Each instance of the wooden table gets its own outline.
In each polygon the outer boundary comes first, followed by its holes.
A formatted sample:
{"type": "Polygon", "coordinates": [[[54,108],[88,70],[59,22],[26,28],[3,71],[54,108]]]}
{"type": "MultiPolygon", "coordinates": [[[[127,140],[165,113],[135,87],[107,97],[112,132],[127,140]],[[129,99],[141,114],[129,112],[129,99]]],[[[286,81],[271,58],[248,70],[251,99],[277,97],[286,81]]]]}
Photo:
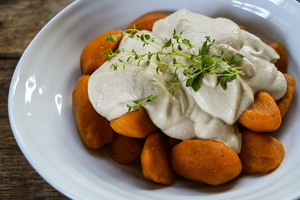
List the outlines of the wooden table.
{"type": "Polygon", "coordinates": [[[14,70],[23,52],[33,38],[46,23],[64,8],[74,1],[72,0],[61,0],[57,1],[51,0],[0,0],[0,199],[20,199],[24,200],[29,199],[69,199],[57,191],[44,180],[32,167],[28,162],[20,150],[15,140],[9,124],[7,102],[10,83],[14,70]]]}

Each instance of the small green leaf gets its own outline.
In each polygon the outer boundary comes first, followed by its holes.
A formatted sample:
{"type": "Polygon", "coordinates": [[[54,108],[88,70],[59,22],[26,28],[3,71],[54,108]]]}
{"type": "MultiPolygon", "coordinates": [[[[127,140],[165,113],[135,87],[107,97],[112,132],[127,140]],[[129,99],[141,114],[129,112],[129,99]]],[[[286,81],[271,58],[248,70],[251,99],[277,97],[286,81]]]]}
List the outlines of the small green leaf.
{"type": "Polygon", "coordinates": [[[159,59],[158,51],[156,55],[156,59],[159,63],[160,61],[160,57],[159,59]]]}
{"type": "Polygon", "coordinates": [[[134,100],[133,101],[135,104],[139,104],[139,101],[138,100],[134,100]]]}
{"type": "Polygon", "coordinates": [[[221,61],[219,66],[223,69],[226,70],[228,70],[228,65],[223,61],[221,61]]]}
{"type": "Polygon", "coordinates": [[[182,49],[181,45],[177,45],[179,46],[177,47],[179,51],[182,51],[182,49]]]}
{"type": "Polygon", "coordinates": [[[148,54],[148,58],[146,64],[146,66],[149,66],[150,64],[150,62],[152,55],[149,51],[148,54]]]}
{"type": "Polygon", "coordinates": [[[194,70],[192,74],[194,75],[199,73],[200,71],[200,69],[196,68],[194,68],[194,70]]]}
{"type": "Polygon", "coordinates": [[[150,95],[147,99],[147,103],[148,102],[152,101],[154,97],[152,96],[154,95],[150,95]]]}
{"type": "Polygon", "coordinates": [[[172,97],[174,97],[176,89],[173,89],[172,92],[172,97]]]}
{"type": "Polygon", "coordinates": [[[172,42],[172,40],[170,38],[165,44],[163,47],[163,48],[167,48],[171,46],[172,42]]]}
{"type": "Polygon", "coordinates": [[[228,89],[227,88],[227,82],[225,77],[222,77],[220,81],[220,85],[223,89],[224,90],[228,89]]]}
{"type": "Polygon", "coordinates": [[[108,60],[108,62],[111,58],[110,54],[106,52],[104,52],[104,54],[108,60]]]}
{"type": "Polygon", "coordinates": [[[117,64],[113,64],[114,71],[117,71],[118,65],[117,64]]]}
{"type": "Polygon", "coordinates": [[[172,53],[176,53],[174,46],[174,43],[172,43],[172,53]]]}
{"type": "Polygon", "coordinates": [[[141,61],[142,60],[138,60],[137,66],[139,66],[141,61]]]}
{"type": "Polygon", "coordinates": [[[221,59],[223,57],[220,55],[215,55],[211,56],[212,58],[221,59]]]}
{"type": "Polygon", "coordinates": [[[197,75],[193,82],[192,87],[195,92],[197,92],[199,89],[202,81],[203,75],[201,72],[199,75],[197,75]]]}
{"type": "Polygon", "coordinates": [[[193,84],[194,78],[191,78],[187,80],[186,83],[186,87],[192,86],[193,84]]]}
{"type": "Polygon", "coordinates": [[[140,58],[140,57],[133,49],[132,52],[133,56],[134,55],[136,60],[140,58]]]}
{"type": "Polygon", "coordinates": [[[166,80],[164,81],[169,85],[173,85],[171,83],[166,80]]]}
{"type": "Polygon", "coordinates": [[[209,66],[212,66],[214,63],[213,59],[212,59],[209,57],[205,57],[205,64],[209,66]]]}
{"type": "Polygon", "coordinates": [[[202,48],[201,55],[206,55],[207,53],[207,40],[203,43],[202,48]]]}
{"type": "Polygon", "coordinates": [[[178,81],[179,79],[177,71],[179,67],[177,66],[175,70],[174,78],[175,77],[178,81]]]}
{"type": "Polygon", "coordinates": [[[114,54],[118,54],[122,52],[121,51],[120,49],[116,49],[114,53],[114,54]]]}
{"type": "Polygon", "coordinates": [[[191,47],[190,42],[188,39],[184,39],[183,38],[182,43],[189,47],[191,47]]]}
{"type": "Polygon", "coordinates": [[[234,54],[231,59],[231,62],[239,62],[243,60],[243,56],[236,54],[234,54]]]}
{"type": "Polygon", "coordinates": [[[173,39],[176,39],[177,41],[178,42],[180,38],[178,37],[180,36],[173,36],[173,39]]]}
{"type": "Polygon", "coordinates": [[[159,76],[159,70],[160,66],[156,68],[156,72],[159,76]]]}
{"type": "Polygon", "coordinates": [[[179,64],[178,63],[176,59],[177,58],[173,58],[173,65],[179,64]]]}
{"type": "Polygon", "coordinates": [[[192,60],[196,57],[195,56],[193,53],[190,57],[190,60],[192,60]]]}
{"type": "Polygon", "coordinates": [[[173,31],[173,36],[176,35],[177,35],[176,30],[175,28],[173,31]]]}
{"type": "Polygon", "coordinates": [[[165,80],[165,84],[166,83],[171,86],[175,86],[178,87],[176,85],[178,84],[176,83],[171,83],[165,80]]]}
{"type": "Polygon", "coordinates": [[[227,82],[231,82],[236,79],[236,74],[232,76],[230,76],[227,78],[227,82]]]}
{"type": "Polygon", "coordinates": [[[145,39],[149,40],[151,38],[149,34],[145,34],[145,39]]]}

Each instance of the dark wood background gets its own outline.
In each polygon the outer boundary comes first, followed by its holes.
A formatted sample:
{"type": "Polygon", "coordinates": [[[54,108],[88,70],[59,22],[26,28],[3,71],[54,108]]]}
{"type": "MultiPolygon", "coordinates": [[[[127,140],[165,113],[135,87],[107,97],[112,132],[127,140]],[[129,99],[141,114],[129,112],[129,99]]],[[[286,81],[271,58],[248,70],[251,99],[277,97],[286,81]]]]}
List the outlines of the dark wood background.
{"type": "Polygon", "coordinates": [[[10,199],[19,200],[56,199],[69,199],[57,191],[44,180],[31,166],[21,152],[15,140],[9,124],[7,102],[10,83],[14,70],[23,52],[30,42],[43,26],[60,11],[74,1],[72,0],[0,0],[0,200],[10,199]]]}

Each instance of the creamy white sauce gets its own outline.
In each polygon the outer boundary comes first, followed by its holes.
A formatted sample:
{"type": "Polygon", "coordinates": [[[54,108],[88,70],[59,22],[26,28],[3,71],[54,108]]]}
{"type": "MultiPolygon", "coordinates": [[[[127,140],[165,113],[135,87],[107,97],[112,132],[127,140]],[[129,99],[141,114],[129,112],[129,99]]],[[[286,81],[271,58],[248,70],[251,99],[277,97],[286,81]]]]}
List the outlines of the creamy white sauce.
{"type": "MultiPolygon", "coordinates": [[[[240,65],[244,67],[244,75],[238,75],[235,80],[227,84],[227,90],[223,90],[217,81],[217,77],[205,76],[199,90],[195,93],[191,87],[186,87],[184,83],[177,87],[174,98],[169,91],[155,97],[153,101],[144,103],[143,106],[147,111],[153,123],[167,135],[171,137],[184,140],[193,138],[212,139],[222,141],[239,154],[241,147],[241,136],[235,124],[241,113],[249,107],[254,102],[254,94],[260,91],[266,91],[276,100],[280,99],[286,91],[286,82],[283,74],[279,72],[273,64],[279,57],[276,52],[257,37],[246,31],[241,30],[238,25],[228,19],[220,18],[214,19],[182,9],[164,19],[157,21],[154,25],[152,32],[145,31],[157,40],[163,42],[165,38],[172,38],[174,28],[178,33],[183,31],[183,37],[188,39],[194,44],[201,48],[206,36],[216,40],[216,45],[221,51],[226,49],[230,43],[230,46],[225,57],[231,58],[233,54],[239,54],[244,57],[240,65]]],[[[174,72],[174,66],[167,66],[160,68],[159,76],[156,72],[157,64],[151,63],[147,68],[143,62],[138,67],[137,62],[127,64],[125,70],[120,66],[116,72],[111,65],[118,62],[119,58],[126,60],[129,54],[122,53],[105,63],[91,75],[88,86],[89,98],[96,111],[109,120],[120,117],[127,112],[127,104],[133,105],[133,100],[143,100],[168,88],[165,80],[172,82],[176,81],[169,73],[174,72]]],[[[143,47],[143,42],[127,37],[123,37],[118,49],[134,50],[139,54],[157,51],[149,45],[143,47]]],[[[161,56],[160,59],[170,64],[174,58],[161,56]]],[[[180,57],[175,58],[180,62],[186,64],[191,61],[180,57]]],[[[209,48],[209,54],[218,55],[215,49],[209,48]]],[[[183,80],[185,76],[181,75],[178,79],[183,80]]]]}

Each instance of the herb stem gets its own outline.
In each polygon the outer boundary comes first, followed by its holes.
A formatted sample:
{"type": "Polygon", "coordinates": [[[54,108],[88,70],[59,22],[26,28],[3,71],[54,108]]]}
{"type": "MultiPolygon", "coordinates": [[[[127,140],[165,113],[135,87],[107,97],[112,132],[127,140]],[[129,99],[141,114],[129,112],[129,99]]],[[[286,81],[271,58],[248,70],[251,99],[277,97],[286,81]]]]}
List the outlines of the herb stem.
{"type": "Polygon", "coordinates": [[[179,82],[173,83],[165,82],[171,86],[164,90],[156,94],[150,96],[142,101],[134,100],[134,105],[127,105],[128,111],[137,106],[141,108],[142,104],[153,100],[157,96],[172,89],[172,95],[174,98],[175,90],[181,83],[186,82],[186,87],[192,87],[195,92],[199,90],[204,75],[214,76],[218,77],[218,81],[223,89],[226,90],[227,84],[235,79],[238,74],[243,74],[242,67],[230,67],[233,63],[235,65],[243,60],[243,56],[236,54],[233,55],[229,62],[225,57],[225,56],[231,44],[228,45],[224,51],[220,51],[215,44],[215,40],[211,40],[210,37],[206,36],[206,40],[203,44],[201,49],[197,46],[189,41],[189,40],[182,37],[182,32],[178,35],[175,29],[173,33],[173,38],[168,39],[164,38],[167,43],[163,44],[148,34],[134,28],[133,29],[129,29],[117,35],[105,36],[108,41],[117,41],[118,37],[127,35],[131,38],[135,38],[143,42],[143,47],[147,45],[154,47],[157,51],[155,52],[150,52],[146,54],[139,55],[134,50],[130,51],[123,49],[122,50],[118,49],[110,54],[106,53],[105,54],[109,60],[121,52],[130,54],[126,61],[119,59],[119,64],[116,63],[112,64],[115,70],[122,65],[124,70],[126,65],[135,61],[138,61],[137,66],[139,66],[140,62],[145,61],[147,67],[152,62],[157,64],[156,72],[159,74],[158,69],[163,66],[171,66],[175,67],[174,73],[169,73],[179,82]],[[173,56],[182,57],[191,60],[193,64],[189,64],[189,65],[178,62],[176,58],[173,58],[173,63],[167,63],[161,60],[160,56],[173,56]],[[216,49],[219,55],[208,56],[207,51],[211,46],[216,49]],[[179,81],[178,75],[182,73],[185,76],[184,80],[179,81]],[[187,53],[183,51],[182,46],[186,46],[189,52],[187,53]],[[195,49],[198,53],[194,53],[195,49]],[[155,57],[155,59],[151,58],[155,57]]]}

